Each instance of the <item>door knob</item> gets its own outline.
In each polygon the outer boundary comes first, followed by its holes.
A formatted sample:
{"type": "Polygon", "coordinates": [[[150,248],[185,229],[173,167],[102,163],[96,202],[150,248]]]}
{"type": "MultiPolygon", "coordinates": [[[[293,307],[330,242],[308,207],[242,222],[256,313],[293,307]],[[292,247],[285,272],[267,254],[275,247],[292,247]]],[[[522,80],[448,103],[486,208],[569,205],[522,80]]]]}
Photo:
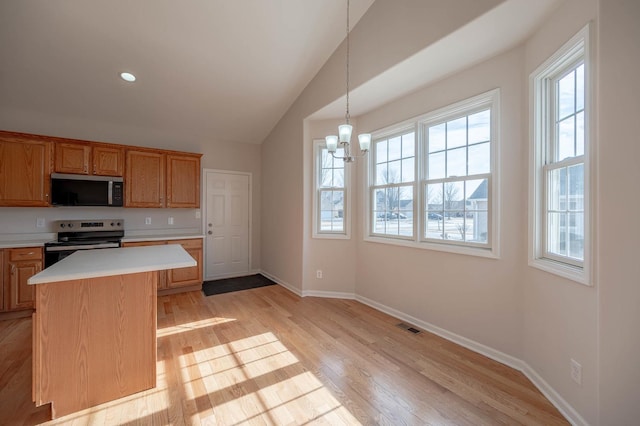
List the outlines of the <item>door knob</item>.
{"type": "Polygon", "coordinates": [[[209,222],[208,227],[212,227],[212,223],[210,223],[209,222]]]}
{"type": "Polygon", "coordinates": [[[208,232],[209,235],[212,235],[212,231],[210,229],[208,232]]]}

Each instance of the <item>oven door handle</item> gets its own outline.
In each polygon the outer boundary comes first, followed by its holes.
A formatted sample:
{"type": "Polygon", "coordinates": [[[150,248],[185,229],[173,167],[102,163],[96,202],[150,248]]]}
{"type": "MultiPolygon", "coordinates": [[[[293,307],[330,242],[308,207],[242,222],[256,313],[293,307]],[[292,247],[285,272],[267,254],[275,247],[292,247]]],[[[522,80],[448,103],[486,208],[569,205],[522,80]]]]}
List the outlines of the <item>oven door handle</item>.
{"type": "Polygon", "coordinates": [[[79,245],[57,246],[45,247],[45,252],[55,252],[75,250],[101,249],[104,248],[119,248],[121,244],[117,243],[101,243],[103,244],[87,245],[79,245]]]}

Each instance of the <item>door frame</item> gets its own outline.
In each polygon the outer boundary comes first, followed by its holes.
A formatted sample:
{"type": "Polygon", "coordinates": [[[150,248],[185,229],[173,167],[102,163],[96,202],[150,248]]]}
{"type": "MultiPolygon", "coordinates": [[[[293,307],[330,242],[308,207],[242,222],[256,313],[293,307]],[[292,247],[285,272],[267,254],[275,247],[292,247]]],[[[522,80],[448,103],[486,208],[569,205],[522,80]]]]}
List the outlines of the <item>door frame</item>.
{"type": "Polygon", "coordinates": [[[203,251],[204,266],[203,269],[203,280],[219,279],[228,278],[245,275],[246,274],[226,274],[222,276],[212,277],[206,276],[208,255],[207,252],[207,229],[206,225],[207,213],[207,188],[208,182],[207,177],[209,173],[248,176],[249,183],[248,194],[248,267],[246,275],[253,275],[252,262],[252,204],[253,190],[252,173],[229,170],[202,168],[202,192],[201,196],[202,220],[202,226],[204,238],[203,251]]]}

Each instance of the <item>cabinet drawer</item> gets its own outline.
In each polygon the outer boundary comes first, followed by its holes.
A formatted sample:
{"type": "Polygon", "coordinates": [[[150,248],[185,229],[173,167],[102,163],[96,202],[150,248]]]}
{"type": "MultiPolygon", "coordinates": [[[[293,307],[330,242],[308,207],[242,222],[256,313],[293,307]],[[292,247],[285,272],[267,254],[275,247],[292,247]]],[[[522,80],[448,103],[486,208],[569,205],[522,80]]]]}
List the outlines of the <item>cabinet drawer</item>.
{"type": "Polygon", "coordinates": [[[171,240],[167,241],[167,244],[178,244],[182,245],[185,250],[202,248],[202,239],[185,239],[183,240],[171,240]]]}
{"type": "Polygon", "coordinates": [[[164,245],[167,243],[164,241],[143,241],[139,242],[126,242],[122,243],[122,247],[136,247],[149,246],[160,245],[164,245]]]}
{"type": "Polygon", "coordinates": [[[32,248],[22,248],[8,249],[9,255],[9,261],[33,260],[42,259],[42,248],[38,247],[32,248]]]}

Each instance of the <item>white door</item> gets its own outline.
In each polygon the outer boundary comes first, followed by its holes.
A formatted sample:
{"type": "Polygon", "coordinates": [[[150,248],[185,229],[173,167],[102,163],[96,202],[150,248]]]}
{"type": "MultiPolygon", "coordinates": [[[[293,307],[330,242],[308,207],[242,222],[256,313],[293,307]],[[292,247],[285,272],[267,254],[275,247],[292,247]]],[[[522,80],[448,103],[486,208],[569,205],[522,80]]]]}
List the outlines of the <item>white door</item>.
{"type": "Polygon", "coordinates": [[[206,247],[205,280],[243,275],[249,273],[249,204],[250,190],[249,175],[229,172],[205,171],[206,197],[205,225],[206,247]]]}

